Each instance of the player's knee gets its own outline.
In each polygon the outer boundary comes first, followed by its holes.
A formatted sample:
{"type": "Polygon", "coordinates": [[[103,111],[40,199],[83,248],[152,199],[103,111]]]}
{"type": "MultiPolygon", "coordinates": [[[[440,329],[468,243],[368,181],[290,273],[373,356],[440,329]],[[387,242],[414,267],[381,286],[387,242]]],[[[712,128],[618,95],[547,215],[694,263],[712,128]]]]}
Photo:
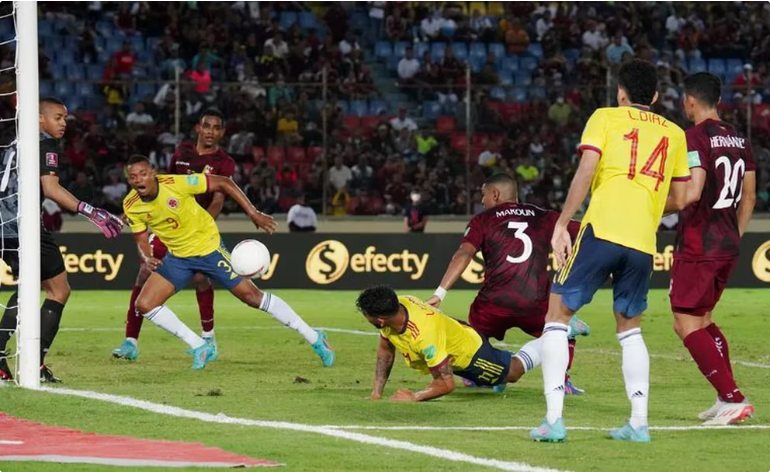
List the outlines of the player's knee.
{"type": "Polygon", "coordinates": [[[262,293],[258,291],[254,291],[248,293],[241,297],[241,299],[244,303],[253,308],[260,309],[262,300],[262,293]]]}
{"type": "Polygon", "coordinates": [[[199,274],[199,275],[194,278],[192,284],[195,290],[199,292],[206,291],[211,288],[211,284],[208,278],[199,274]]]}
{"type": "Polygon", "coordinates": [[[141,297],[137,300],[135,305],[138,312],[144,316],[146,314],[153,310],[155,307],[149,299],[141,297]]]}
{"type": "Polygon", "coordinates": [[[60,303],[65,306],[71,293],[71,289],[67,280],[66,277],[64,277],[54,281],[51,281],[45,285],[46,298],[60,303]]]}

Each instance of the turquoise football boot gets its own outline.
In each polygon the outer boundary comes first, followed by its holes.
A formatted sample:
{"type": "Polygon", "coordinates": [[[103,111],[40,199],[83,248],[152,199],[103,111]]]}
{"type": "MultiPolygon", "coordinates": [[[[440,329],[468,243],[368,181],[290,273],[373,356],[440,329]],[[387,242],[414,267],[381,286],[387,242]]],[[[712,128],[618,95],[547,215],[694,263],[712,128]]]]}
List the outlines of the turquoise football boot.
{"type": "Polygon", "coordinates": [[[571,317],[569,324],[570,331],[568,335],[569,339],[574,339],[578,336],[589,336],[591,332],[591,328],[587,323],[582,320],[576,314],[571,317]]]}
{"type": "Polygon", "coordinates": [[[120,359],[125,359],[130,361],[134,361],[138,359],[139,355],[138,348],[136,341],[125,339],[119,348],[114,349],[112,352],[112,357],[120,359]]]}
{"type": "Polygon", "coordinates": [[[212,337],[205,337],[203,338],[206,343],[212,348],[212,352],[210,356],[209,361],[210,362],[216,361],[218,358],[218,346],[215,337],[211,336],[212,337]]]}
{"type": "Polygon", "coordinates": [[[542,442],[562,442],[566,439],[567,433],[563,421],[560,417],[557,421],[552,424],[548,423],[547,419],[544,419],[540,427],[531,430],[530,434],[530,438],[535,441],[542,442]]]}
{"type": "Polygon", "coordinates": [[[318,334],[318,338],[316,342],[311,345],[315,353],[321,358],[324,367],[329,367],[333,366],[335,359],[335,353],[329,344],[326,335],[323,331],[317,330],[316,331],[318,334]]]}
{"type": "Polygon", "coordinates": [[[205,368],[206,364],[213,361],[212,356],[214,352],[214,348],[209,343],[205,343],[197,348],[192,350],[193,359],[193,363],[191,367],[194,370],[199,370],[205,368]]]}
{"type": "Polygon", "coordinates": [[[623,426],[609,431],[609,434],[612,439],[620,441],[635,442],[639,442],[646,443],[651,441],[649,433],[648,427],[644,426],[638,429],[634,429],[628,422],[623,426]]]}

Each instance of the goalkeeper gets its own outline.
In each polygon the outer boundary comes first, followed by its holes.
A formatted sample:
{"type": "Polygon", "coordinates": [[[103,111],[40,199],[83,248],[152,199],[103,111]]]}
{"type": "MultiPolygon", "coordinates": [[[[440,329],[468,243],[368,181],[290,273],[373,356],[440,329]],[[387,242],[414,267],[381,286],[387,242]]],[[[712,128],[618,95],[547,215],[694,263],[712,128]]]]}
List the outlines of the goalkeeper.
{"type": "MultiPolygon", "coordinates": [[[[77,199],[60,184],[58,175],[60,160],[59,141],[64,135],[66,128],[67,109],[63,102],[55,98],[44,98],[39,101],[41,203],[44,198],[49,198],[68,211],[80,213],[97,225],[107,238],[114,238],[121,232],[123,225],[122,221],[108,212],[77,199]]],[[[41,284],[46,296],[41,309],[41,361],[40,378],[42,382],[60,382],[44,364],[45,357],[57,334],[64,307],[70,294],[70,289],[61,252],[51,233],[41,228],[41,284]]],[[[18,177],[17,170],[19,158],[16,148],[12,147],[5,152],[0,170],[0,217],[4,223],[2,227],[2,258],[17,277],[19,273],[19,241],[18,226],[18,177]]],[[[17,292],[8,301],[0,323],[0,380],[12,381],[12,374],[8,367],[6,346],[17,326],[17,292]]]]}

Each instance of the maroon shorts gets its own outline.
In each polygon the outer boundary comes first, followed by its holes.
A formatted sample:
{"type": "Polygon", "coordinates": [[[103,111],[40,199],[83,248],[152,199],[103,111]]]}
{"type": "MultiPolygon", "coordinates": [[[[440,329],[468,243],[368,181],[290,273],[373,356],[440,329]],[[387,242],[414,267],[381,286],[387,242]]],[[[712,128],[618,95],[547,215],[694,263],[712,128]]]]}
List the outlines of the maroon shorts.
{"type": "Polygon", "coordinates": [[[697,261],[684,261],[675,259],[672,267],[671,278],[670,299],[672,312],[698,316],[703,316],[712,311],[718,302],[727,283],[738,262],[738,259],[697,261]]]}
{"type": "Polygon", "coordinates": [[[534,337],[540,337],[545,323],[545,312],[534,314],[517,314],[508,309],[504,309],[490,303],[480,302],[476,300],[470,307],[469,318],[469,324],[478,332],[488,338],[493,338],[503,341],[506,331],[512,328],[519,328],[524,332],[534,337]]]}
{"type": "Polygon", "coordinates": [[[163,259],[167,255],[168,251],[167,247],[165,245],[154,233],[149,236],[149,240],[151,247],[152,253],[152,257],[158,259],[163,259]]]}

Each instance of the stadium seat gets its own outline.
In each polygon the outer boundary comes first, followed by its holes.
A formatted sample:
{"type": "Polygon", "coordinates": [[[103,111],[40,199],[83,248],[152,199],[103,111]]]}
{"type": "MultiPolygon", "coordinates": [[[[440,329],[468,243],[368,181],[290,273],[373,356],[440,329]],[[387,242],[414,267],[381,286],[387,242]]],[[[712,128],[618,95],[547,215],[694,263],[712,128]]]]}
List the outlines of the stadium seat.
{"type": "Polygon", "coordinates": [[[54,85],[52,81],[51,81],[44,80],[39,82],[39,94],[42,96],[47,96],[54,95],[54,85]]]}
{"type": "Polygon", "coordinates": [[[439,61],[443,59],[446,47],[446,43],[440,42],[435,42],[431,44],[431,58],[435,61],[439,61]]]}
{"type": "Polygon", "coordinates": [[[369,115],[376,115],[383,111],[387,112],[389,108],[387,102],[383,100],[371,100],[369,104],[369,115]]]}
{"type": "Polygon", "coordinates": [[[707,70],[706,64],[705,60],[701,59],[690,59],[688,67],[690,73],[694,73],[703,72],[707,70]]]}
{"type": "Polygon", "coordinates": [[[720,76],[720,77],[724,75],[726,71],[725,61],[721,59],[708,59],[708,71],[713,74],[720,76]]]}
{"type": "Polygon", "coordinates": [[[105,49],[109,54],[113,54],[121,49],[123,41],[122,38],[116,37],[111,37],[113,38],[108,38],[105,47],[105,49]]]}
{"type": "Polygon", "coordinates": [[[355,115],[359,117],[364,116],[369,114],[369,108],[368,103],[364,100],[355,100],[350,103],[349,113],[352,115],[355,115]]]}
{"type": "Polygon", "coordinates": [[[469,63],[473,72],[476,73],[480,72],[486,62],[486,57],[470,56],[470,58],[469,63]]]}
{"type": "Polygon", "coordinates": [[[531,72],[527,71],[519,71],[516,75],[516,85],[522,87],[529,87],[532,83],[531,72]]]}
{"type": "Polygon", "coordinates": [[[345,115],[343,118],[343,122],[344,126],[350,130],[356,129],[361,127],[361,118],[357,115],[345,115]]]}
{"type": "Polygon", "coordinates": [[[38,20],[38,37],[48,37],[54,35],[54,25],[46,20],[38,20]]]}
{"type": "Polygon", "coordinates": [[[139,36],[132,36],[129,40],[132,46],[133,51],[138,54],[139,53],[145,50],[145,43],[143,37],[139,36]]]}
{"type": "Polygon", "coordinates": [[[739,74],[742,72],[744,65],[744,61],[738,58],[731,58],[726,60],[726,67],[727,73],[735,73],[739,74]]]}
{"type": "Polygon", "coordinates": [[[340,110],[343,114],[347,115],[348,114],[349,106],[347,101],[343,100],[338,100],[336,103],[335,107],[340,110]]]}
{"type": "Polygon", "coordinates": [[[66,75],[67,79],[72,80],[81,80],[85,78],[84,66],[79,64],[72,63],[66,65],[65,70],[66,75]]]}
{"type": "Polygon", "coordinates": [[[473,146],[486,146],[489,141],[489,136],[485,133],[476,133],[472,135],[471,141],[473,146]]]}
{"type": "Polygon", "coordinates": [[[545,100],[547,97],[547,95],[545,87],[533,87],[529,88],[528,93],[529,98],[534,99],[545,100]]]}
{"type": "Polygon", "coordinates": [[[506,51],[504,45],[501,43],[490,43],[488,47],[488,52],[494,54],[495,58],[499,60],[506,56],[506,51]]]}
{"type": "Polygon", "coordinates": [[[105,38],[112,38],[115,27],[112,21],[108,20],[98,20],[95,29],[99,35],[105,38]]]}
{"type": "Polygon", "coordinates": [[[143,82],[137,83],[136,92],[136,96],[141,99],[149,95],[153,96],[157,93],[156,89],[156,85],[153,83],[143,82]]]}
{"type": "Polygon", "coordinates": [[[486,59],[487,51],[485,43],[476,42],[470,43],[469,56],[471,59],[475,58],[481,58],[486,59]]]}
{"type": "Polygon", "coordinates": [[[439,117],[442,113],[442,108],[441,104],[437,101],[427,101],[423,103],[423,117],[427,119],[434,120],[439,117]]]}
{"type": "Polygon", "coordinates": [[[369,27],[369,18],[367,12],[359,9],[360,10],[355,10],[349,15],[350,21],[350,25],[352,30],[359,30],[363,32],[367,31],[369,27]]]}
{"type": "Polygon", "coordinates": [[[519,58],[516,56],[506,57],[502,58],[501,65],[501,69],[509,71],[514,72],[519,70],[519,58]]]}
{"type": "Polygon", "coordinates": [[[527,93],[525,89],[518,87],[510,90],[510,95],[511,99],[515,102],[519,102],[519,103],[527,101],[527,93]]]}
{"type": "Polygon", "coordinates": [[[375,57],[381,60],[385,61],[390,58],[393,54],[393,49],[391,43],[387,41],[378,41],[375,45],[375,57]]]}
{"type": "Polygon", "coordinates": [[[454,117],[450,116],[439,116],[436,120],[436,130],[437,134],[448,134],[456,129],[456,125],[454,117]]]}
{"type": "Polygon", "coordinates": [[[491,134],[489,137],[489,141],[491,145],[499,149],[502,148],[503,145],[507,137],[504,133],[499,133],[495,134],[491,134]]]}
{"type": "Polygon", "coordinates": [[[519,62],[521,71],[522,70],[531,72],[537,69],[538,64],[538,60],[533,57],[528,57],[524,56],[526,57],[521,57],[519,62]]]}
{"type": "Polygon", "coordinates": [[[490,97],[497,100],[504,101],[506,100],[506,90],[500,87],[495,87],[490,90],[490,97]]]}
{"type": "Polygon", "coordinates": [[[299,26],[304,30],[316,29],[316,17],[314,13],[309,11],[299,12],[299,26]]]}
{"type": "Polygon", "coordinates": [[[147,37],[146,39],[145,50],[151,51],[155,51],[157,49],[158,45],[161,41],[161,37],[147,37]]]}
{"type": "Polygon", "coordinates": [[[414,53],[414,57],[418,59],[419,60],[421,60],[425,53],[430,51],[430,47],[429,43],[421,42],[420,43],[416,43],[413,45],[414,53]]]}
{"type": "Polygon", "coordinates": [[[256,165],[252,162],[248,162],[248,161],[240,164],[243,176],[250,176],[252,172],[256,165]]]}
{"type": "Polygon", "coordinates": [[[58,81],[55,85],[55,95],[62,97],[67,97],[73,94],[73,88],[70,82],[64,81],[58,81]]]}
{"type": "Polygon", "coordinates": [[[296,12],[290,11],[284,11],[280,13],[279,21],[279,25],[282,30],[287,30],[291,28],[294,23],[298,22],[298,16],[296,12]]]}
{"type": "Polygon", "coordinates": [[[265,158],[265,150],[261,147],[257,146],[253,146],[251,150],[252,157],[254,161],[254,162],[258,162],[265,158]]]}
{"type": "Polygon", "coordinates": [[[481,2],[475,1],[474,2],[470,2],[469,7],[469,11],[472,16],[475,11],[479,11],[480,15],[483,16],[487,16],[487,7],[485,2],[481,2]]]}
{"type": "Polygon", "coordinates": [[[285,159],[285,151],[283,147],[277,146],[272,146],[267,149],[267,153],[266,155],[268,163],[273,166],[277,167],[281,165],[285,159]]]}
{"type": "Polygon", "coordinates": [[[531,55],[539,60],[542,60],[544,56],[543,48],[541,43],[530,43],[527,48],[527,54],[531,55]]]}
{"type": "Polygon", "coordinates": [[[66,66],[75,64],[75,60],[73,52],[66,50],[59,50],[54,57],[55,63],[59,66],[64,66],[66,69],[66,66]]]}
{"type": "Polygon", "coordinates": [[[90,80],[101,80],[104,73],[104,69],[102,65],[92,64],[87,66],[86,73],[86,78],[90,80]]]}
{"type": "Polygon", "coordinates": [[[468,46],[464,43],[453,43],[452,47],[455,57],[462,62],[467,62],[468,56],[469,55],[468,50],[468,46]]]}
{"type": "Polygon", "coordinates": [[[366,132],[370,132],[375,129],[378,125],[380,120],[379,116],[375,115],[368,115],[370,116],[365,116],[361,118],[361,124],[365,131],[366,132]]]}
{"type": "Polygon", "coordinates": [[[65,103],[68,109],[74,111],[83,109],[84,105],[84,100],[79,96],[75,95],[71,95],[64,98],[65,103]]]}
{"type": "Polygon", "coordinates": [[[78,49],[79,47],[79,38],[76,36],[66,36],[62,38],[63,42],[63,47],[66,49],[74,51],[78,49]]]}
{"type": "MultiPolygon", "coordinates": [[[[404,57],[405,55],[405,51],[407,47],[410,43],[404,41],[400,41],[393,44],[393,55],[399,59],[404,57]]],[[[417,43],[420,44],[422,43],[417,43]]]]}
{"type": "Polygon", "coordinates": [[[84,106],[89,110],[102,110],[104,106],[104,97],[100,94],[92,94],[91,95],[84,97],[85,101],[84,106]]]}
{"type": "Polygon", "coordinates": [[[500,79],[500,84],[504,86],[509,86],[513,85],[513,75],[511,71],[509,70],[502,69],[497,72],[499,73],[498,74],[500,79]]]}
{"type": "Polygon", "coordinates": [[[304,148],[300,147],[292,147],[287,150],[286,156],[289,162],[296,163],[300,163],[306,161],[306,153],[304,148]]]}
{"type": "Polygon", "coordinates": [[[78,82],[76,86],[76,91],[77,95],[84,97],[90,96],[90,95],[94,94],[94,90],[92,84],[88,82],[78,82]]]}
{"type": "Polygon", "coordinates": [[[388,58],[387,57],[386,63],[388,70],[395,72],[396,71],[401,58],[398,57],[394,55],[393,55],[388,58]]]}
{"type": "Polygon", "coordinates": [[[463,132],[456,132],[452,134],[450,141],[450,148],[460,151],[465,151],[467,144],[467,134],[463,132]]]}
{"type": "Polygon", "coordinates": [[[306,158],[307,162],[311,163],[315,162],[316,159],[323,154],[323,148],[321,147],[311,147],[307,149],[306,158]]]}
{"type": "Polygon", "coordinates": [[[446,37],[451,39],[454,35],[456,31],[456,26],[451,24],[446,24],[441,27],[441,34],[446,37]]]}

